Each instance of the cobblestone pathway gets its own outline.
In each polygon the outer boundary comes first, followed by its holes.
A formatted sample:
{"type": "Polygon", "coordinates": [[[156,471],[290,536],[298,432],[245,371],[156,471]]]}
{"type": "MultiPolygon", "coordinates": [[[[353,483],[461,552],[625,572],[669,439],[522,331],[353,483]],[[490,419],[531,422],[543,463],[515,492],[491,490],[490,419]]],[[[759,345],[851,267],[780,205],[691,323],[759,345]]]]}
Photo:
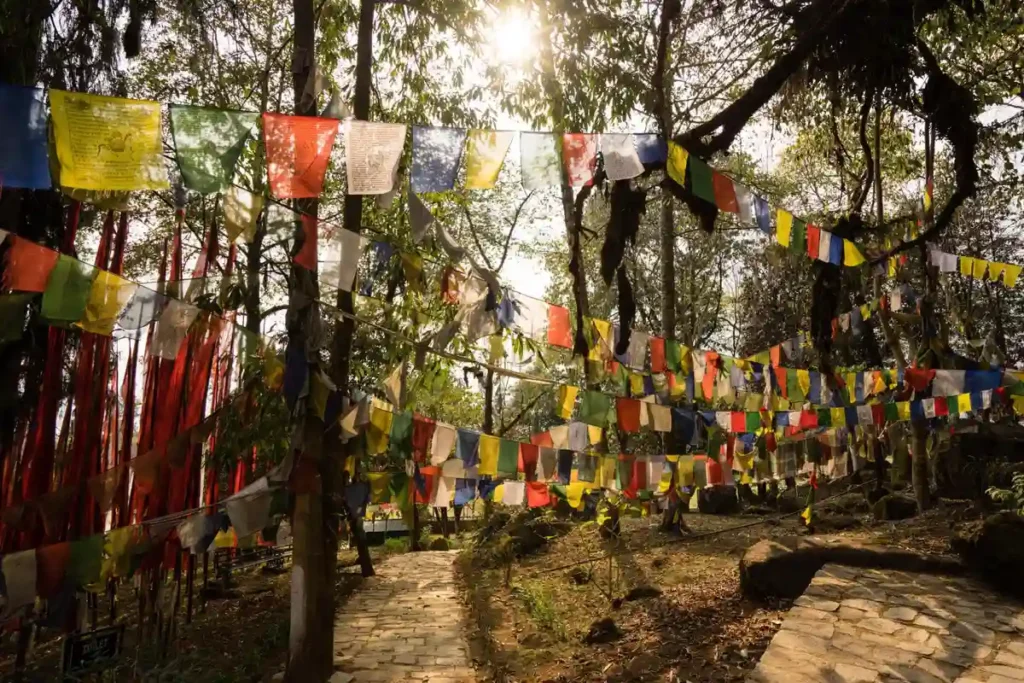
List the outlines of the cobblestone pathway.
{"type": "Polygon", "coordinates": [[[1024,683],[1024,606],[996,594],[974,580],[827,565],[816,576],[802,597],[798,598],[747,683],[867,682],[954,683],[1024,683]]]}
{"type": "Polygon", "coordinates": [[[470,664],[461,604],[456,590],[453,564],[456,556],[455,552],[420,552],[392,556],[377,567],[377,576],[367,580],[339,611],[335,621],[335,668],[353,675],[353,682],[384,682],[475,683],[476,677],[470,664]]]}

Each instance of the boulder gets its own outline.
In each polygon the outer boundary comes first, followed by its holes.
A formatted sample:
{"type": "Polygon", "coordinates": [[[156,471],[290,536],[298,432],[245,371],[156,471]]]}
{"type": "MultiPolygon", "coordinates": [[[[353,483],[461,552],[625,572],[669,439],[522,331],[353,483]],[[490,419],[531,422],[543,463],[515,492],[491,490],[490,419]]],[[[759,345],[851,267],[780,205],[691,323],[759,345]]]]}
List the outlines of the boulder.
{"type": "Polygon", "coordinates": [[[916,500],[910,497],[898,494],[888,494],[877,500],[872,507],[872,511],[876,520],[883,521],[895,521],[910,518],[918,513],[916,500]]]}
{"type": "Polygon", "coordinates": [[[609,643],[621,638],[623,634],[612,619],[607,617],[593,622],[582,641],[587,644],[594,644],[609,643]]]}
{"type": "Polygon", "coordinates": [[[1024,518],[1014,512],[1006,511],[989,516],[982,523],[972,525],[952,539],[953,549],[973,568],[999,589],[1020,597],[1024,597],[1024,588],[1018,578],[1024,574],[1024,518]]]}
{"type": "Polygon", "coordinates": [[[735,486],[716,485],[700,489],[698,493],[698,510],[705,514],[734,514],[740,511],[739,501],[735,486]]]}

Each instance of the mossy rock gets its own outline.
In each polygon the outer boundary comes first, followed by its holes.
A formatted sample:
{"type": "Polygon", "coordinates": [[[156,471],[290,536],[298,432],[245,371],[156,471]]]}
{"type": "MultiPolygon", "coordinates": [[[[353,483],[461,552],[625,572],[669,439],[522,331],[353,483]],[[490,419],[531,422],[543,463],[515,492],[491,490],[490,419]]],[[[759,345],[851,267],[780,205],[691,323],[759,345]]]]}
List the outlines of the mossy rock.
{"type": "Polygon", "coordinates": [[[916,499],[898,494],[888,494],[879,499],[872,507],[872,512],[876,520],[883,521],[894,521],[906,519],[916,516],[918,511],[916,499]]]}

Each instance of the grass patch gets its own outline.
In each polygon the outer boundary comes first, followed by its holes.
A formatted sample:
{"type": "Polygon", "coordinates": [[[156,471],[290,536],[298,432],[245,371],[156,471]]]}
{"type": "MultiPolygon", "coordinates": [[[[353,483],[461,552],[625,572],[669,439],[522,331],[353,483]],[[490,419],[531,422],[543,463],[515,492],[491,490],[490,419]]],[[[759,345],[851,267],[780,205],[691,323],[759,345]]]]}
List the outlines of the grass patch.
{"type": "Polygon", "coordinates": [[[516,584],[511,587],[511,592],[522,604],[527,612],[541,630],[563,642],[566,638],[566,628],[558,613],[553,596],[541,583],[529,583],[527,584],[516,584]]]}

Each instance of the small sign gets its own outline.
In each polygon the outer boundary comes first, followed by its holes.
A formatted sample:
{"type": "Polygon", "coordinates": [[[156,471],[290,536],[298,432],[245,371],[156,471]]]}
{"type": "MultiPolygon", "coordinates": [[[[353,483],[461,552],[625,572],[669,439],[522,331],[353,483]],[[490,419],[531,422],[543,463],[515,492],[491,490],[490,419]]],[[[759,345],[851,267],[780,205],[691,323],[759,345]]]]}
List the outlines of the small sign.
{"type": "Polygon", "coordinates": [[[62,673],[67,673],[87,669],[91,669],[104,662],[116,659],[120,655],[125,628],[125,624],[121,624],[85,633],[73,634],[66,637],[63,647],[62,664],[62,673]]]}

